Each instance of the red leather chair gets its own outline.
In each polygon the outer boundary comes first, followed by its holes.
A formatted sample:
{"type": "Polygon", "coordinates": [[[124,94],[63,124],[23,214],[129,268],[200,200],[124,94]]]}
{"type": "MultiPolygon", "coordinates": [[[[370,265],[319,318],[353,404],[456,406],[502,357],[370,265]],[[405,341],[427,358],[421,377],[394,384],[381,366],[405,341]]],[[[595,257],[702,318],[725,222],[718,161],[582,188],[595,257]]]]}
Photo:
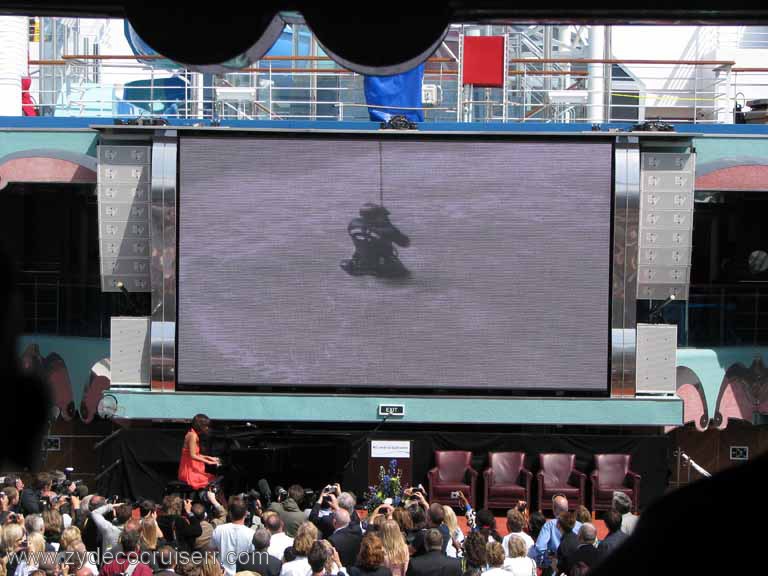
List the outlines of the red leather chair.
{"type": "Polygon", "coordinates": [[[638,512],[640,484],[641,477],[630,470],[631,456],[626,454],[599,454],[594,456],[595,460],[595,469],[591,474],[592,496],[592,511],[608,510],[612,507],[613,491],[623,491],[629,497],[633,504],[633,512],[638,512]]]}
{"type": "Polygon", "coordinates": [[[428,471],[429,489],[429,503],[435,502],[445,505],[455,506],[459,504],[458,500],[451,497],[451,492],[462,491],[472,507],[476,508],[475,498],[476,494],[476,483],[478,472],[471,467],[471,451],[435,451],[436,467],[428,471]],[[469,476],[469,483],[466,482],[469,476]]]}
{"type": "Polygon", "coordinates": [[[552,498],[560,493],[568,499],[569,509],[574,509],[585,503],[585,493],[586,475],[575,468],[575,454],[551,453],[549,454],[540,454],[540,469],[537,474],[538,494],[538,507],[539,511],[552,509],[552,498]]]}
{"type": "Polygon", "coordinates": [[[532,472],[525,468],[525,452],[489,452],[489,468],[483,472],[485,482],[484,493],[484,507],[489,508],[510,508],[516,505],[518,501],[524,500],[530,504],[530,496],[532,472]]]}

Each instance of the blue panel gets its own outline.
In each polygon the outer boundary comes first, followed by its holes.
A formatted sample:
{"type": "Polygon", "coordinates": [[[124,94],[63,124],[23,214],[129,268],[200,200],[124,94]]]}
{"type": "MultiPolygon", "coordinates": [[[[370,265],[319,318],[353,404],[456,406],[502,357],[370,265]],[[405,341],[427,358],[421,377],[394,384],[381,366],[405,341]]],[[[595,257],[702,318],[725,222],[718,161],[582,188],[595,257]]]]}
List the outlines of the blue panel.
{"type": "Polygon", "coordinates": [[[603,398],[591,399],[534,398],[424,397],[390,397],[290,394],[214,394],[175,392],[160,393],[110,390],[118,401],[117,418],[136,419],[189,419],[196,413],[204,412],[214,419],[257,421],[350,422],[373,422],[378,420],[378,404],[401,404],[405,406],[405,417],[391,420],[411,423],[528,424],[660,426],[682,424],[683,406],[680,398],[636,399],[603,398]]]}

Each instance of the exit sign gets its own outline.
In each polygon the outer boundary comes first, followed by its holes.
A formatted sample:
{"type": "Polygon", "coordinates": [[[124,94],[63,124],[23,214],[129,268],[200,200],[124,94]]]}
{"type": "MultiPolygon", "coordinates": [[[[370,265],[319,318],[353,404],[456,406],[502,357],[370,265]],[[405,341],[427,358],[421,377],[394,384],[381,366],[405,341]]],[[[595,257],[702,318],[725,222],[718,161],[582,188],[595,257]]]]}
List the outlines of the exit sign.
{"type": "Polygon", "coordinates": [[[405,406],[398,404],[380,404],[378,407],[378,416],[384,416],[391,417],[396,416],[401,417],[405,415],[405,406]]]}

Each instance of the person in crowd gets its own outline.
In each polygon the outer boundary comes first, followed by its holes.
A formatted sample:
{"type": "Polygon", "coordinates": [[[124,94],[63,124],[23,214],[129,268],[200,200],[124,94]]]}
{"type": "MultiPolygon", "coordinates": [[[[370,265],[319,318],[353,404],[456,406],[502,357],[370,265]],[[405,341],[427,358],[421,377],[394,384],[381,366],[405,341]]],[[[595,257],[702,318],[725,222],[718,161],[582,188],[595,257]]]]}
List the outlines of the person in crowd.
{"type": "Polygon", "coordinates": [[[227,576],[233,576],[236,571],[237,554],[253,552],[253,539],[254,531],[245,525],[245,519],[247,511],[247,504],[241,497],[233,496],[228,502],[229,522],[218,526],[214,529],[211,541],[211,548],[219,552],[222,565],[227,576]]]}
{"type": "MultiPolygon", "coordinates": [[[[415,550],[414,555],[426,554],[427,550],[424,541],[427,529],[437,529],[443,537],[443,544],[441,551],[445,554],[448,546],[451,541],[451,535],[448,527],[444,525],[444,515],[443,506],[437,503],[433,503],[427,507],[427,520],[425,528],[416,533],[413,543],[415,550]]],[[[426,501],[421,493],[416,493],[416,496],[426,504],[426,501]]]]}
{"type": "Polygon", "coordinates": [[[192,505],[190,500],[182,500],[179,496],[169,495],[162,500],[161,512],[157,517],[157,523],[167,544],[175,547],[180,551],[190,552],[196,539],[202,535],[202,528],[192,515],[192,505]]]}
{"type": "Polygon", "coordinates": [[[338,552],[342,565],[348,569],[355,565],[360,548],[362,538],[362,534],[358,526],[351,526],[349,512],[343,508],[339,508],[334,512],[333,519],[334,532],[331,536],[327,538],[338,552]]]}
{"type": "Polygon", "coordinates": [[[20,503],[19,501],[20,512],[25,515],[34,514],[39,514],[42,512],[41,499],[55,497],[55,493],[51,491],[52,481],[52,477],[47,472],[41,472],[36,476],[32,488],[26,487],[20,490],[20,503]]]}
{"type": "Polygon", "coordinates": [[[80,529],[76,526],[71,526],[63,531],[60,538],[59,550],[64,551],[71,550],[71,544],[77,541],[81,541],[81,533],[80,529]]]}
{"type": "Polygon", "coordinates": [[[409,550],[399,524],[393,519],[386,519],[382,525],[380,531],[380,535],[384,551],[384,565],[389,569],[393,576],[405,576],[407,572],[410,558],[409,550]]]}
{"type": "Polygon", "coordinates": [[[501,543],[503,539],[497,530],[495,518],[491,510],[486,509],[482,509],[477,512],[476,518],[477,530],[487,538],[488,542],[494,541],[501,543]]]}
{"type": "Polygon", "coordinates": [[[587,507],[583,505],[579,505],[575,510],[576,520],[582,524],[592,522],[592,517],[591,513],[587,507]]]}
{"type": "Polygon", "coordinates": [[[311,576],[328,576],[337,575],[342,576],[344,573],[329,567],[333,567],[337,566],[338,555],[334,557],[335,551],[332,546],[329,546],[326,540],[314,542],[308,554],[308,563],[311,576]]]}
{"type": "Polygon", "coordinates": [[[444,521],[445,525],[448,529],[450,536],[450,540],[446,549],[446,554],[450,557],[456,558],[460,556],[465,536],[458,525],[458,520],[452,506],[443,505],[444,517],[444,521]]]}
{"type": "Polygon", "coordinates": [[[294,537],[299,526],[307,519],[305,514],[300,505],[304,497],[304,488],[297,484],[293,484],[288,489],[288,497],[279,502],[274,502],[269,506],[268,510],[277,512],[283,522],[285,533],[290,537],[294,537]]]}
{"type": "Polygon", "coordinates": [[[426,533],[424,541],[427,552],[421,555],[412,557],[408,566],[407,576],[461,576],[461,566],[458,559],[448,557],[442,552],[443,544],[443,536],[439,530],[435,529],[429,529],[426,533]]]}
{"type": "MultiPolygon", "coordinates": [[[[1,490],[6,498],[6,512],[9,513],[14,512],[19,514],[19,491],[13,486],[7,486],[1,490]]],[[[0,524],[4,525],[7,514],[4,514],[0,519],[0,524]]]]}
{"type": "MultiPolygon", "coordinates": [[[[538,566],[545,568],[549,566],[549,561],[551,556],[556,554],[561,542],[561,533],[558,529],[558,520],[561,514],[569,511],[567,498],[563,495],[555,495],[552,500],[552,504],[555,517],[545,522],[536,540],[534,550],[531,551],[538,566]]],[[[573,528],[575,534],[581,526],[580,522],[576,521],[573,528]]]]}
{"type": "Polygon", "coordinates": [[[587,522],[582,524],[578,536],[578,547],[574,554],[569,559],[570,566],[572,567],[581,562],[587,565],[590,569],[598,564],[600,560],[601,553],[595,545],[597,538],[597,531],[595,527],[592,523],[587,522]]]}
{"type": "Polygon", "coordinates": [[[9,491],[6,487],[2,490],[0,490],[0,527],[4,524],[7,517],[11,512],[11,507],[9,495],[9,491]]]}
{"type": "Polygon", "coordinates": [[[270,545],[271,535],[267,528],[262,527],[255,529],[252,541],[254,551],[247,556],[247,562],[242,558],[237,560],[236,572],[248,571],[260,574],[262,576],[280,576],[282,564],[280,560],[269,553],[268,550],[270,545]]]}
{"type": "Polygon", "coordinates": [[[191,510],[190,525],[196,523],[200,528],[201,534],[192,543],[192,549],[196,551],[204,551],[208,550],[215,527],[225,523],[227,511],[218,501],[214,492],[210,491],[206,493],[206,497],[211,506],[211,515],[209,518],[205,505],[201,502],[192,503],[191,510]]]}
{"type": "Polygon", "coordinates": [[[95,562],[96,558],[93,558],[87,551],[84,543],[80,539],[69,543],[67,550],[74,553],[73,564],[70,570],[70,574],[82,569],[88,570],[89,574],[88,576],[95,576],[99,574],[99,569],[95,562]]]}
{"type": "Polygon", "coordinates": [[[46,544],[43,534],[39,532],[28,533],[26,541],[27,545],[26,550],[27,554],[25,558],[20,561],[13,576],[30,576],[31,573],[37,570],[42,559],[42,554],[45,552],[46,544]]]}
{"type": "Polygon", "coordinates": [[[225,576],[224,570],[220,562],[212,555],[203,555],[199,573],[200,576],[225,576]]]}
{"type": "Polygon", "coordinates": [[[621,531],[630,536],[634,530],[638,520],[638,517],[632,513],[632,501],[624,492],[616,491],[613,493],[612,508],[619,512],[622,516],[622,526],[621,531]]]}
{"type": "Polygon", "coordinates": [[[132,516],[131,506],[120,503],[112,504],[107,503],[91,512],[91,521],[95,523],[98,528],[102,552],[111,552],[119,540],[125,524],[132,516]],[[114,523],[104,517],[111,512],[114,516],[114,523]]]}
{"type": "Polygon", "coordinates": [[[381,538],[375,533],[367,532],[361,541],[357,558],[354,566],[348,568],[349,576],[393,576],[390,570],[385,564],[385,550],[381,538]]]}
{"type": "Polygon", "coordinates": [[[190,429],[185,436],[177,475],[178,480],[185,483],[195,490],[203,489],[218,481],[214,474],[206,473],[205,465],[219,466],[222,462],[216,457],[204,455],[200,452],[200,436],[208,434],[210,430],[210,420],[206,414],[198,414],[193,417],[190,429]]]}
{"type": "Polygon", "coordinates": [[[58,551],[60,546],[60,540],[63,529],[63,518],[59,511],[55,509],[47,509],[42,512],[42,517],[44,525],[44,531],[43,533],[47,543],[52,549],[58,551]]]}
{"type": "Polygon", "coordinates": [[[536,576],[536,563],[527,555],[530,549],[524,540],[518,537],[512,537],[504,548],[507,557],[503,565],[504,570],[512,574],[507,576],[536,576]]]}
{"type": "Polygon", "coordinates": [[[153,576],[152,568],[147,564],[141,561],[139,544],[140,534],[136,531],[123,531],[119,539],[123,554],[116,555],[113,559],[100,568],[99,576],[137,576],[153,576]]]}
{"type": "Polygon", "coordinates": [[[533,538],[524,531],[525,519],[522,513],[518,509],[514,508],[509,510],[508,509],[506,522],[508,533],[502,540],[502,544],[506,557],[511,558],[510,547],[509,548],[510,539],[517,538],[522,540],[526,549],[526,553],[532,549],[535,545],[533,538]]]}
{"type": "Polygon", "coordinates": [[[304,522],[299,527],[296,533],[293,546],[285,551],[284,557],[287,561],[290,555],[296,556],[292,560],[283,562],[281,570],[281,576],[309,576],[311,569],[308,562],[308,556],[313,544],[318,540],[318,529],[312,522],[304,522]]]}
{"type": "Polygon", "coordinates": [[[347,574],[346,569],[343,567],[337,551],[328,540],[320,540],[319,542],[326,548],[327,554],[327,558],[325,566],[325,572],[330,575],[347,574]]]}
{"type": "Polygon", "coordinates": [[[601,554],[601,558],[606,557],[627,540],[629,536],[621,531],[623,517],[616,509],[611,509],[605,514],[604,521],[609,533],[600,543],[598,547],[601,554]]]}
{"type": "MultiPolygon", "coordinates": [[[[6,554],[18,553],[26,550],[28,546],[23,523],[10,523],[3,526],[2,537],[2,547],[6,554]]],[[[6,570],[7,576],[14,576],[21,560],[18,556],[7,557],[6,564],[6,570]]]]}
{"type": "Polygon", "coordinates": [[[28,535],[35,533],[43,534],[45,529],[44,521],[41,514],[27,514],[24,519],[24,523],[25,529],[28,535]]]}
{"type": "Polygon", "coordinates": [[[176,549],[168,545],[162,545],[156,549],[156,553],[153,557],[155,567],[153,571],[154,576],[176,576],[176,569],[178,562],[178,557],[176,549]]]}
{"type": "MultiPolygon", "coordinates": [[[[154,518],[150,515],[140,520],[140,549],[144,552],[151,553],[166,545],[161,541],[162,535],[154,518]]],[[[151,562],[149,563],[155,571],[161,568],[158,564],[151,562]]]]}
{"type": "Polygon", "coordinates": [[[574,527],[576,523],[575,517],[575,513],[568,511],[560,513],[555,524],[560,537],[560,543],[557,549],[556,554],[551,557],[556,558],[554,568],[554,574],[567,573],[571,566],[571,560],[579,546],[579,540],[577,535],[574,531],[574,527]]]}
{"type": "Polygon", "coordinates": [[[356,497],[350,492],[341,491],[341,486],[338,484],[334,484],[334,492],[326,494],[322,491],[309,516],[309,520],[317,526],[321,533],[323,538],[328,538],[334,531],[332,515],[337,509],[343,509],[348,512],[350,519],[350,524],[362,533],[362,531],[360,519],[355,510],[356,502],[356,497]],[[336,493],[339,494],[337,498],[336,493]]]}
{"type": "Polygon", "coordinates": [[[485,571],[482,572],[482,576],[507,576],[506,570],[503,567],[505,560],[505,554],[503,546],[498,542],[492,540],[486,544],[487,567],[485,571]]]}
{"type": "Polygon", "coordinates": [[[404,537],[413,530],[413,524],[412,519],[410,513],[406,509],[401,507],[396,507],[392,514],[392,518],[398,525],[404,537]]]}
{"type": "Polygon", "coordinates": [[[418,548],[424,549],[422,545],[417,548],[416,544],[422,541],[424,536],[423,532],[427,529],[426,515],[424,509],[420,506],[416,504],[411,504],[407,509],[411,518],[412,529],[406,534],[406,540],[409,546],[409,549],[412,556],[418,552],[418,548]]]}
{"type": "Polygon", "coordinates": [[[287,535],[284,530],[284,523],[277,513],[268,511],[262,516],[262,521],[266,529],[270,532],[271,536],[268,553],[278,559],[282,562],[286,548],[293,546],[294,539],[287,535]]]}
{"type": "Polygon", "coordinates": [[[530,514],[528,521],[529,533],[532,538],[535,542],[540,534],[543,527],[547,520],[545,516],[539,511],[535,511],[530,514]]]}
{"type": "Polygon", "coordinates": [[[488,540],[480,532],[474,531],[469,533],[464,542],[464,554],[463,558],[464,562],[464,576],[479,576],[485,569],[487,565],[487,548],[488,540]]]}
{"type": "Polygon", "coordinates": [[[86,547],[89,552],[97,552],[99,544],[99,536],[100,532],[96,523],[92,518],[95,510],[105,505],[106,500],[102,495],[94,494],[87,501],[87,513],[83,516],[81,526],[82,539],[86,547]]]}

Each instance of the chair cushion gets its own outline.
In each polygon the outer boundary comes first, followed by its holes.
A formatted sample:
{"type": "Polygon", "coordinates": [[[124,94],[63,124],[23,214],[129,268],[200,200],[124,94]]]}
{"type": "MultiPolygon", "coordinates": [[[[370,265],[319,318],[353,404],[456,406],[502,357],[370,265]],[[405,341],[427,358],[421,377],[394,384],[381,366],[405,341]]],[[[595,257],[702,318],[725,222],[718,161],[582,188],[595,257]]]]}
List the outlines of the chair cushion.
{"type": "Polygon", "coordinates": [[[433,492],[435,496],[444,497],[450,497],[450,493],[454,491],[462,491],[468,498],[470,493],[470,486],[462,483],[437,483],[433,485],[433,492]]]}
{"type": "Polygon", "coordinates": [[[573,497],[578,498],[581,490],[577,487],[560,487],[553,489],[548,488],[548,487],[543,490],[543,495],[545,499],[551,499],[551,497],[557,494],[562,494],[569,498],[573,497]]]}
{"type": "Polygon", "coordinates": [[[634,494],[633,489],[629,488],[622,487],[620,488],[612,488],[610,489],[598,488],[597,495],[600,500],[608,500],[612,501],[614,491],[619,491],[624,493],[632,499],[634,494]]]}
{"type": "Polygon", "coordinates": [[[508,497],[516,497],[525,495],[525,488],[515,484],[506,484],[502,485],[494,485],[489,488],[489,496],[508,497]]]}

